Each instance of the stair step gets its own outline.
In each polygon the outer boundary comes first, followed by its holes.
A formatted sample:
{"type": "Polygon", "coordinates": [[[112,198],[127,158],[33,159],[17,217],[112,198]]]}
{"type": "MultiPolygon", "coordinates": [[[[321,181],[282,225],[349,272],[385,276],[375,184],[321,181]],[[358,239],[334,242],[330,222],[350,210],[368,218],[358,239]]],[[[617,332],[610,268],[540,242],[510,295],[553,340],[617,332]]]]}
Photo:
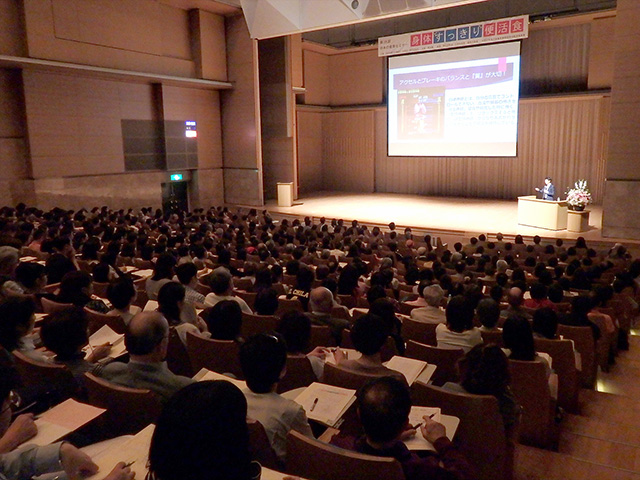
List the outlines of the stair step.
{"type": "Polygon", "coordinates": [[[560,436],[559,447],[559,453],[567,454],[574,458],[621,469],[637,472],[640,472],[640,446],[591,437],[567,431],[563,431],[560,436]]]}
{"type": "Polygon", "coordinates": [[[599,464],[575,458],[569,455],[521,445],[517,445],[515,451],[514,480],[581,480],[586,479],[609,480],[640,480],[640,473],[599,464]]]}
{"type": "Polygon", "coordinates": [[[618,423],[590,418],[580,415],[566,414],[561,424],[561,433],[568,432],[589,437],[632,445],[640,448],[640,430],[634,425],[630,425],[627,423],[618,423]]]}

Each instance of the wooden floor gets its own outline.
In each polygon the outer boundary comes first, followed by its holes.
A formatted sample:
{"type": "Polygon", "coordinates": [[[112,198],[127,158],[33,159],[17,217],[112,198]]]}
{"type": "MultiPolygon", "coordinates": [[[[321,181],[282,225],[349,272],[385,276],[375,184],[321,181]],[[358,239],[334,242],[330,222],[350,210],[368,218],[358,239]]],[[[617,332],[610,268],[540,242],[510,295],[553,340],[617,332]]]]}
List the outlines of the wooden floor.
{"type": "Polygon", "coordinates": [[[640,337],[636,331],[630,338],[630,350],[620,352],[609,373],[600,372],[596,391],[582,390],[581,395],[581,415],[566,415],[561,425],[561,433],[558,453],[522,446],[517,446],[514,480],[567,480],[590,479],[607,480],[640,479],[640,415],[640,381],[640,337]]]}
{"type": "Polygon", "coordinates": [[[447,197],[429,197],[414,195],[378,193],[368,194],[337,192],[319,192],[312,195],[299,198],[292,207],[278,207],[276,201],[269,201],[266,206],[270,211],[302,217],[307,216],[333,218],[343,218],[346,222],[356,218],[362,223],[386,225],[393,220],[399,228],[409,227],[438,232],[448,232],[460,235],[476,235],[480,233],[494,234],[498,232],[511,236],[518,234],[525,236],[541,235],[545,237],[574,239],[580,236],[594,240],[602,239],[602,206],[590,206],[590,229],[582,234],[565,231],[553,231],[519,225],[517,221],[517,200],[501,200],[447,197]]]}

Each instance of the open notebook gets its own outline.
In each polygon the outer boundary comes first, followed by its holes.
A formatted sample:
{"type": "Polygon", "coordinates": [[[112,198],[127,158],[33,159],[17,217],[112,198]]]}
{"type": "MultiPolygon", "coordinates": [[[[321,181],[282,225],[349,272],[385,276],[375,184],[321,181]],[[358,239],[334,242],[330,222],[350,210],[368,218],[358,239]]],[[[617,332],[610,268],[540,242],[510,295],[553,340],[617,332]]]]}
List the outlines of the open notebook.
{"type": "Polygon", "coordinates": [[[117,333],[107,325],[104,325],[90,336],[88,345],[83,348],[83,351],[87,353],[91,352],[93,348],[107,343],[111,345],[111,350],[108,356],[117,357],[126,351],[126,348],[124,344],[124,335],[117,333]]]}
{"type": "Polygon", "coordinates": [[[347,389],[339,387],[323,384],[318,382],[314,382],[301,392],[294,400],[303,407],[306,413],[307,417],[331,427],[335,427],[348,409],[356,400],[356,390],[347,389]]]}
{"type": "Polygon", "coordinates": [[[394,356],[386,363],[386,367],[399,372],[403,374],[407,381],[408,385],[412,385],[418,378],[423,383],[427,383],[435,371],[435,365],[428,365],[427,362],[400,356],[394,356]]]}
{"type": "MultiPolygon", "coordinates": [[[[441,423],[445,426],[447,439],[448,438],[452,441],[460,421],[458,417],[446,415],[442,415],[440,408],[434,407],[426,407],[412,406],[409,416],[409,421],[410,425],[415,426],[424,422],[423,417],[427,416],[431,418],[435,421],[441,423]]],[[[423,437],[418,427],[414,437],[404,442],[407,447],[411,450],[428,450],[435,451],[434,446],[423,437]]]]}

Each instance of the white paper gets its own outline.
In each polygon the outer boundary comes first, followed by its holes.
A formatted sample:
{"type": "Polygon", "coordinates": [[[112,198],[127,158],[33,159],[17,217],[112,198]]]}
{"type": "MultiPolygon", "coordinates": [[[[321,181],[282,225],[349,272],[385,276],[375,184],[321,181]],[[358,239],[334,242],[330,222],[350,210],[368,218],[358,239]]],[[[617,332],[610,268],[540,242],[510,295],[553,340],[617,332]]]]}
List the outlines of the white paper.
{"type": "Polygon", "coordinates": [[[153,311],[157,310],[158,306],[158,302],[154,300],[148,300],[143,310],[145,312],[153,311]]]}
{"type": "MultiPolygon", "coordinates": [[[[344,360],[356,360],[361,358],[362,354],[356,350],[352,349],[340,348],[343,354],[344,360]]],[[[329,363],[333,365],[337,365],[335,357],[334,352],[330,351],[326,354],[325,363],[329,363]]]]}
{"type": "Polygon", "coordinates": [[[38,432],[36,436],[25,443],[30,444],[34,444],[40,446],[48,445],[62,438],[73,430],[63,426],[54,424],[38,418],[35,422],[38,432]]]}
{"type": "Polygon", "coordinates": [[[152,276],[154,272],[152,269],[145,269],[143,270],[138,270],[134,272],[135,275],[142,278],[148,278],[152,276]]]}
{"type": "Polygon", "coordinates": [[[83,348],[83,352],[90,353],[95,347],[110,343],[111,347],[109,354],[112,357],[117,357],[126,351],[126,348],[124,344],[124,334],[119,334],[114,331],[107,325],[103,325],[102,327],[89,337],[89,344],[83,348]]]}
{"type": "Polygon", "coordinates": [[[99,473],[85,479],[102,479],[110,472],[117,463],[122,462],[129,463],[133,462],[130,466],[131,470],[136,473],[134,478],[144,480],[147,473],[147,465],[149,449],[155,425],[151,424],[131,438],[116,448],[108,449],[91,459],[99,466],[99,473]]]}
{"type": "Polygon", "coordinates": [[[199,382],[202,381],[221,380],[228,381],[236,386],[241,389],[246,389],[247,387],[245,381],[240,380],[211,371],[203,367],[199,372],[194,375],[193,379],[199,382]]]}
{"type": "Polygon", "coordinates": [[[397,371],[403,374],[407,381],[408,385],[412,385],[421,373],[427,366],[426,362],[414,359],[397,356],[393,356],[386,364],[387,368],[397,371]]]}
{"type": "Polygon", "coordinates": [[[35,421],[38,431],[37,435],[27,443],[40,445],[46,445],[55,441],[82,426],[100,415],[107,410],[78,402],[72,399],[69,399],[56,406],[40,415],[35,421]]]}
{"type": "MultiPolygon", "coordinates": [[[[452,441],[460,421],[458,417],[441,414],[440,408],[432,407],[421,407],[413,406],[409,415],[409,423],[413,426],[424,423],[423,416],[433,415],[432,419],[444,425],[446,432],[446,437],[452,441]]],[[[418,428],[415,436],[403,443],[411,450],[428,450],[435,451],[433,445],[424,438],[418,428]]]]}
{"type": "Polygon", "coordinates": [[[294,400],[304,408],[308,418],[318,421],[329,426],[334,426],[340,419],[349,407],[355,400],[356,390],[347,389],[315,382],[314,382],[294,400]]]}

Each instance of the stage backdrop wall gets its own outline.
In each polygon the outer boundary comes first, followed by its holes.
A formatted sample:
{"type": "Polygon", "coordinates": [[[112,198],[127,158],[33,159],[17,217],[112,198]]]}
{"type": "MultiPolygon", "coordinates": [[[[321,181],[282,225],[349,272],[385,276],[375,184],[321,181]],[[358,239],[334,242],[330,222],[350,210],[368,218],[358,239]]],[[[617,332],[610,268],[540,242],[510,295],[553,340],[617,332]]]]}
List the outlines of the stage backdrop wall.
{"type": "Polygon", "coordinates": [[[543,179],[548,175],[554,178],[557,195],[563,197],[566,189],[579,179],[587,179],[596,203],[602,202],[610,98],[599,95],[590,96],[521,100],[520,105],[518,141],[518,156],[514,158],[390,157],[386,156],[387,128],[386,108],[376,109],[376,178],[375,187],[377,192],[397,192],[426,195],[480,197],[509,199],[532,193],[534,187],[543,184],[543,179]]]}
{"type": "Polygon", "coordinates": [[[387,122],[383,96],[385,88],[385,61],[364,47],[351,53],[303,42],[305,94],[301,100],[307,105],[298,105],[298,150],[300,194],[321,190],[348,190],[349,178],[365,170],[372,160],[364,150],[360,156],[347,157],[343,153],[345,149],[356,150],[368,133],[367,128],[361,128],[360,120],[365,111],[374,112],[374,126],[372,135],[374,162],[374,183],[367,183],[370,173],[353,191],[511,199],[531,192],[547,175],[553,176],[559,197],[578,179],[587,179],[596,203],[602,203],[609,125],[610,97],[602,92],[582,93],[589,89],[610,87],[611,81],[611,42],[607,35],[613,28],[613,14],[607,14],[607,19],[582,16],[533,24],[530,38],[523,41],[521,89],[526,98],[520,101],[519,145],[517,158],[387,157],[387,122]],[[332,139],[328,126],[337,115],[345,130],[333,130],[341,137],[332,139]],[[357,78],[367,78],[367,83],[353,80],[352,71],[367,72],[357,78]],[[358,92],[357,98],[345,96],[342,92],[358,92]],[[347,131],[354,131],[352,136],[341,134],[347,131]],[[318,173],[322,169],[321,181],[318,173]]]}
{"type": "Polygon", "coordinates": [[[545,176],[552,175],[559,197],[578,179],[587,178],[596,204],[602,201],[610,102],[610,97],[601,95],[584,95],[539,99],[520,100],[520,113],[518,155],[514,158],[420,157],[387,157],[386,107],[334,111],[311,107],[299,107],[298,112],[298,131],[301,193],[323,190],[421,194],[419,195],[514,199],[518,196],[533,193],[533,188],[542,183],[545,176]],[[373,119],[373,128],[369,128],[369,118],[373,119]]]}

